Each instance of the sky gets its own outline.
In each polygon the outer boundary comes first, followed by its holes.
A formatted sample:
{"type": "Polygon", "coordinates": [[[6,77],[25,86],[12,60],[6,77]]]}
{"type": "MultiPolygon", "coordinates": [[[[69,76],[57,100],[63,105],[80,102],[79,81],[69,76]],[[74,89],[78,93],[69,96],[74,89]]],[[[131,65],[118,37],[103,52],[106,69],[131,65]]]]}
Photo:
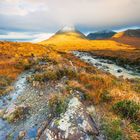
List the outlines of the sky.
{"type": "Polygon", "coordinates": [[[100,30],[108,29],[110,30],[121,31],[130,28],[140,28],[140,0],[0,0],[0,40],[12,40],[29,41],[36,42],[40,40],[46,39],[53,35],[58,30],[65,26],[74,26],[82,32],[86,34],[90,32],[94,32],[100,30]]]}

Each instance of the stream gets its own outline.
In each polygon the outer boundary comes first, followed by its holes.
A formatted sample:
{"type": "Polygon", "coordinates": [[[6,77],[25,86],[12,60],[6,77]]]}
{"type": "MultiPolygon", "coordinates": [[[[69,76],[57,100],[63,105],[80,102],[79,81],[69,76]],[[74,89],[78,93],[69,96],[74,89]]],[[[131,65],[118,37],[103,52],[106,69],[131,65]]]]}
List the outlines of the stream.
{"type": "Polygon", "coordinates": [[[129,70],[123,67],[117,65],[112,61],[108,59],[97,58],[96,56],[92,56],[90,53],[86,52],[74,51],[73,54],[77,57],[86,62],[89,63],[99,69],[105,72],[107,72],[117,77],[123,77],[124,79],[129,78],[127,79],[136,78],[140,78],[140,73],[137,73],[131,70],[129,70]]]}

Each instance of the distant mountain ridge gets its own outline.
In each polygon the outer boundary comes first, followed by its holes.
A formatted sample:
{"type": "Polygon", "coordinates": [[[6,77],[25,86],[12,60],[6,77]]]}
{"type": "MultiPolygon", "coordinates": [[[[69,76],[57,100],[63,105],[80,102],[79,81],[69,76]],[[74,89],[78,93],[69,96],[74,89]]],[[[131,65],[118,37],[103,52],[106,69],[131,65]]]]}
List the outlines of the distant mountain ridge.
{"type": "Polygon", "coordinates": [[[104,31],[100,31],[93,33],[91,33],[87,35],[87,38],[91,40],[100,39],[106,39],[110,38],[116,34],[116,32],[109,30],[102,30],[104,31]]]}
{"type": "Polygon", "coordinates": [[[140,29],[128,29],[128,30],[121,32],[118,33],[113,36],[113,38],[127,37],[135,37],[140,38],[140,29]]]}
{"type": "Polygon", "coordinates": [[[118,42],[130,45],[132,45],[139,48],[140,46],[140,29],[130,29],[122,32],[120,32],[116,34],[112,37],[112,40],[114,40],[118,42]]]}

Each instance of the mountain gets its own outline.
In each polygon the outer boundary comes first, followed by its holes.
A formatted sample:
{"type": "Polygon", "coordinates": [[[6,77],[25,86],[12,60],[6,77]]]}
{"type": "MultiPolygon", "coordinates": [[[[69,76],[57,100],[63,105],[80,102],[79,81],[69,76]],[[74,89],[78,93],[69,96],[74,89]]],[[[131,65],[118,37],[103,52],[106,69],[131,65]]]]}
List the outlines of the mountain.
{"type": "MultiPolygon", "coordinates": [[[[37,43],[39,44],[47,46],[45,47],[50,47],[56,50],[61,51],[65,51],[82,50],[87,50],[87,51],[91,50],[102,49],[100,50],[109,49],[114,50],[127,49],[128,46],[126,45],[119,45],[121,44],[117,42],[112,40],[90,40],[82,33],[75,28],[73,27],[64,27],[58,31],[51,37],[50,38],[40,42],[37,43]]],[[[110,31],[104,31],[102,34],[108,34],[113,33],[110,31]]],[[[101,31],[100,33],[101,34],[101,31]]]]}
{"type": "Polygon", "coordinates": [[[123,32],[120,32],[116,34],[112,37],[112,40],[114,40],[118,42],[130,45],[137,47],[140,47],[140,29],[132,29],[134,30],[130,29],[123,32]]]}
{"type": "Polygon", "coordinates": [[[91,45],[85,35],[76,29],[72,27],[65,27],[63,28],[58,31],[50,38],[41,42],[39,42],[39,44],[43,44],[42,45],[54,47],[55,49],[62,50],[66,50],[64,49],[68,50],[70,49],[71,50],[75,50],[75,48],[80,48],[78,47],[82,48],[91,47],[91,45]]]}
{"type": "Polygon", "coordinates": [[[87,35],[87,38],[91,40],[100,39],[104,39],[111,38],[114,34],[115,36],[116,32],[108,30],[102,30],[104,31],[94,32],[96,33],[91,33],[87,35]]]}
{"type": "Polygon", "coordinates": [[[129,29],[123,32],[120,32],[114,35],[113,38],[127,37],[135,37],[140,38],[140,29],[129,29]]]}
{"type": "Polygon", "coordinates": [[[70,35],[74,35],[74,34],[81,38],[86,38],[86,36],[75,28],[76,27],[71,26],[73,27],[67,26],[64,27],[58,31],[57,31],[55,35],[63,35],[61,34],[70,35]]]}

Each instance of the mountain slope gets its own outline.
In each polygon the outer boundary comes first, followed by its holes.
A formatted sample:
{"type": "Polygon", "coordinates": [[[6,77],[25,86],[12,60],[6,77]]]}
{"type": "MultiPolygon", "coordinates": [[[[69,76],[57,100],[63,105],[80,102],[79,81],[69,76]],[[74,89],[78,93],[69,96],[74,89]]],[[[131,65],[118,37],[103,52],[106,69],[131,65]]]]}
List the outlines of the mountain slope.
{"type": "Polygon", "coordinates": [[[135,46],[136,47],[140,47],[140,29],[136,29],[134,30],[126,30],[126,31],[115,34],[112,38],[112,40],[114,40],[118,42],[126,44],[135,46]]]}
{"type": "Polygon", "coordinates": [[[98,39],[105,39],[110,38],[117,33],[113,31],[107,31],[106,30],[99,32],[91,33],[87,35],[87,38],[91,40],[98,39]]]}
{"type": "Polygon", "coordinates": [[[111,40],[88,40],[85,35],[78,31],[79,30],[73,29],[75,30],[61,30],[57,32],[56,33],[56,34],[47,40],[40,42],[38,43],[40,44],[51,47],[54,49],[61,51],[65,51],[80,50],[96,50],[100,49],[101,50],[107,49],[116,50],[125,49],[129,49],[131,48],[127,46],[129,45],[121,45],[121,44],[111,40]]]}

